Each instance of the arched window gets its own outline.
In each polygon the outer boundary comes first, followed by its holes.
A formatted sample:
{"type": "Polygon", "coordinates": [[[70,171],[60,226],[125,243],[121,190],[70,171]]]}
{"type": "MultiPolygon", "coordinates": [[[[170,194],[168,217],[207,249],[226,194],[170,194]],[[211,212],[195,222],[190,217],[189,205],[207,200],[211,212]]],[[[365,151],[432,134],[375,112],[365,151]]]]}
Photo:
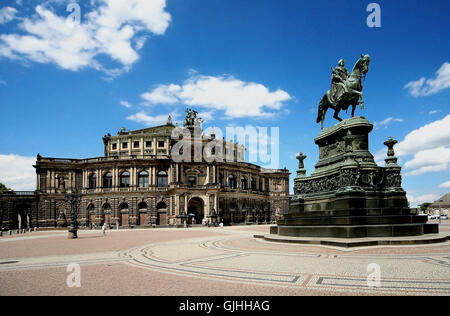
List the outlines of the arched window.
{"type": "Polygon", "coordinates": [[[87,211],[89,215],[93,215],[95,211],[95,206],[93,204],[89,204],[88,208],[87,206],[87,211]]]}
{"type": "Polygon", "coordinates": [[[125,188],[130,187],[130,173],[126,171],[122,173],[120,177],[120,187],[121,187],[125,188]]]}
{"type": "Polygon", "coordinates": [[[89,189],[96,189],[97,185],[97,176],[96,174],[92,174],[89,178],[89,183],[88,185],[89,189]]]}
{"type": "Polygon", "coordinates": [[[103,209],[105,212],[111,212],[112,209],[110,204],[109,203],[105,203],[107,204],[104,204],[103,209]]]}
{"type": "Polygon", "coordinates": [[[157,210],[165,209],[167,208],[167,204],[164,202],[159,202],[157,205],[157,210]]]}
{"type": "Polygon", "coordinates": [[[228,187],[232,189],[236,189],[236,180],[234,176],[232,175],[231,174],[228,178],[228,187]]]}
{"type": "Polygon", "coordinates": [[[141,210],[147,210],[148,208],[148,207],[147,203],[143,202],[141,202],[140,204],[139,202],[138,209],[141,210]]]}
{"type": "Polygon", "coordinates": [[[138,182],[139,188],[148,188],[149,184],[149,173],[147,171],[143,171],[139,173],[138,178],[138,182]]]}
{"type": "Polygon", "coordinates": [[[243,190],[247,190],[248,188],[247,184],[247,180],[243,175],[241,178],[241,189],[243,190]]]}
{"type": "Polygon", "coordinates": [[[103,188],[112,188],[113,185],[112,184],[113,176],[111,172],[109,172],[105,174],[103,178],[103,188]]]}
{"type": "Polygon", "coordinates": [[[167,172],[163,171],[159,171],[157,175],[157,186],[160,188],[164,188],[168,186],[168,176],[167,172]]]}

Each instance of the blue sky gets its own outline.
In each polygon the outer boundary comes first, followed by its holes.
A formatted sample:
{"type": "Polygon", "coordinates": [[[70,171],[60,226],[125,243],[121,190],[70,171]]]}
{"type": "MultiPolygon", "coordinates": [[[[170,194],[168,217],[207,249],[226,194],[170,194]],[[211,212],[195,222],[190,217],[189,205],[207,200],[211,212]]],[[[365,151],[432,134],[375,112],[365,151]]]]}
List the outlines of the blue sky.
{"type": "MultiPolygon", "coordinates": [[[[404,168],[404,185],[413,204],[436,199],[450,190],[450,113],[449,109],[450,85],[450,22],[448,18],[450,3],[443,1],[385,1],[339,0],[335,1],[261,0],[138,0],[122,1],[112,0],[80,1],[80,23],[67,21],[67,5],[76,1],[53,0],[3,0],[0,5],[0,124],[2,138],[0,149],[0,181],[16,189],[34,189],[34,181],[29,166],[36,155],[80,158],[101,156],[103,152],[102,136],[107,133],[114,134],[123,126],[131,130],[158,124],[171,112],[177,121],[182,121],[186,105],[195,109],[205,117],[204,126],[263,126],[280,128],[280,167],[287,167],[294,175],[297,167],[295,154],[301,151],[308,155],[306,166],[311,173],[318,158],[318,150],[312,139],[321,131],[315,121],[318,102],[330,85],[330,66],[336,66],[340,57],[345,59],[350,70],[362,53],[371,55],[371,63],[364,87],[366,109],[356,111],[376,125],[370,139],[370,149],[380,162],[385,152],[383,143],[390,135],[399,140],[400,161],[404,168]],[[373,1],[381,7],[381,27],[367,27],[367,7],[373,1]]],[[[335,123],[330,114],[326,122],[327,127],[335,123]]]]}

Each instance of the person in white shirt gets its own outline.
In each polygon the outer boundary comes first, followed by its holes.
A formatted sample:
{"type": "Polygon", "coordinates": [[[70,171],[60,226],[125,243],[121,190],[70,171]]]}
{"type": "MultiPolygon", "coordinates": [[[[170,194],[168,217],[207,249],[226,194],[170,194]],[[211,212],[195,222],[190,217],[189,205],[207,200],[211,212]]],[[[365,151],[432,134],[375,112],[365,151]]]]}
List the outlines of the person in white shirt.
{"type": "Polygon", "coordinates": [[[106,230],[107,226],[105,222],[102,227],[102,235],[105,236],[106,236],[106,230]]]}

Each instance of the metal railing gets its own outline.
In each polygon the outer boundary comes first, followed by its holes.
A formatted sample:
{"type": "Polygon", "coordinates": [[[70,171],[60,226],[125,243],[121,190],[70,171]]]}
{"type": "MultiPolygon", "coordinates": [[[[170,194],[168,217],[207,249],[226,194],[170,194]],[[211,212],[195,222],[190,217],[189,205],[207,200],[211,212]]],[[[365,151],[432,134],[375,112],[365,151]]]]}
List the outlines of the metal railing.
{"type": "Polygon", "coordinates": [[[7,192],[2,195],[6,195],[23,196],[33,196],[35,195],[35,191],[9,191],[11,192],[7,192]]]}

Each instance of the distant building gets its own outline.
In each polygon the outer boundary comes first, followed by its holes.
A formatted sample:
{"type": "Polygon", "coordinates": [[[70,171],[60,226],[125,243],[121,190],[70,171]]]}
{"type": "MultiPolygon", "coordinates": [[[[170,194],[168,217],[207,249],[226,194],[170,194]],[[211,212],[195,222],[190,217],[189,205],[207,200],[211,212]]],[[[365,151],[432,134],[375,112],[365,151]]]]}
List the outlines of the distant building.
{"type": "Polygon", "coordinates": [[[430,213],[434,214],[434,212],[439,211],[440,215],[447,215],[450,208],[450,193],[448,193],[446,194],[437,200],[432,203],[428,208],[429,213],[430,213]]]}
{"type": "MultiPolygon", "coordinates": [[[[175,162],[170,155],[176,142],[172,139],[172,132],[180,127],[172,125],[170,117],[166,125],[134,131],[126,131],[123,127],[116,136],[107,135],[103,138],[105,156],[91,159],[68,159],[44,157],[38,155],[36,165],[37,183],[35,192],[19,192],[0,196],[0,225],[5,229],[66,226],[70,216],[70,209],[64,194],[78,191],[82,196],[78,217],[79,226],[101,225],[105,222],[110,225],[133,226],[150,226],[183,225],[187,223],[201,223],[204,219],[213,223],[222,221],[226,224],[272,222],[278,219],[289,207],[289,171],[285,169],[281,170],[268,170],[256,165],[244,162],[245,146],[223,141],[219,142],[226,160],[222,162],[206,162],[203,158],[198,162],[175,162]]],[[[200,143],[204,145],[215,139],[214,131],[208,137],[202,134],[200,143]]]]}

